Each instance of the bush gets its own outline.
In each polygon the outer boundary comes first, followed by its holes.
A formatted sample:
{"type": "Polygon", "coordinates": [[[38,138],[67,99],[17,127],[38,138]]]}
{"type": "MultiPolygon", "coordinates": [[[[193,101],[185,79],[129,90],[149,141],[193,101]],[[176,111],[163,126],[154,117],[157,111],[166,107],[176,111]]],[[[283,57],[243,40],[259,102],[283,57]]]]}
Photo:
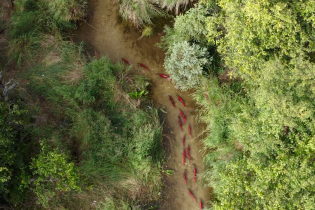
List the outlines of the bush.
{"type": "Polygon", "coordinates": [[[203,66],[210,63],[207,59],[208,54],[206,48],[201,48],[199,45],[195,44],[190,45],[187,41],[183,41],[185,42],[174,43],[169,49],[166,54],[164,65],[165,68],[172,78],[177,87],[183,90],[187,90],[197,86],[200,82],[200,77],[202,74],[203,66]]]}
{"type": "Polygon", "coordinates": [[[206,22],[208,14],[209,14],[208,9],[207,7],[202,4],[198,4],[195,8],[191,8],[183,15],[181,15],[177,16],[174,25],[174,29],[177,35],[179,35],[185,37],[185,40],[189,41],[190,40],[198,42],[204,42],[207,34],[206,26],[206,22]]]}
{"type": "Polygon", "coordinates": [[[207,32],[206,27],[207,21],[207,17],[209,14],[209,8],[202,4],[198,4],[195,8],[191,8],[184,14],[179,15],[175,19],[174,27],[172,28],[165,26],[165,36],[161,37],[162,42],[158,45],[163,49],[168,49],[172,45],[177,42],[181,42],[185,41],[197,43],[204,45],[206,45],[206,38],[207,32]]]}
{"type": "Polygon", "coordinates": [[[46,145],[42,141],[42,150],[38,157],[32,161],[31,168],[35,170],[33,173],[36,177],[34,183],[35,187],[34,190],[38,198],[38,202],[45,207],[48,207],[50,202],[54,199],[56,195],[65,192],[72,190],[81,191],[79,184],[79,178],[78,171],[73,162],[68,162],[68,155],[64,154],[57,150],[48,149],[46,145]]]}

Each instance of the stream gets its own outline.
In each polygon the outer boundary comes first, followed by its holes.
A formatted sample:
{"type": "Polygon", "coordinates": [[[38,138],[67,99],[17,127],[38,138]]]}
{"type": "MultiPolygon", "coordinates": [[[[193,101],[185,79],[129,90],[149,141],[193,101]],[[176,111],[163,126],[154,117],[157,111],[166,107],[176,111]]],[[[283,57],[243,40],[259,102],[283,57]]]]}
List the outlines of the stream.
{"type": "Polygon", "coordinates": [[[74,38],[75,41],[84,41],[86,45],[87,51],[92,52],[96,51],[99,55],[105,55],[114,61],[119,61],[124,58],[131,62],[138,73],[150,79],[152,84],[150,91],[150,97],[154,102],[156,108],[162,108],[167,111],[165,123],[164,135],[169,136],[168,148],[165,148],[169,153],[164,167],[175,171],[172,175],[164,176],[164,184],[161,201],[159,209],[168,210],[189,210],[200,209],[199,204],[200,200],[206,207],[206,201],[210,201],[210,188],[202,186],[197,173],[203,172],[202,155],[201,150],[203,146],[201,142],[202,136],[201,134],[204,129],[204,125],[200,124],[196,119],[197,113],[196,111],[197,107],[190,94],[192,92],[183,92],[175,88],[174,84],[158,75],[160,73],[166,74],[163,65],[165,55],[163,51],[156,47],[156,43],[160,42],[161,34],[155,34],[149,38],[145,37],[137,41],[141,34],[136,30],[123,25],[117,14],[119,7],[110,0],[89,0],[89,21],[80,25],[74,38]],[[182,132],[179,127],[178,118],[180,115],[180,108],[186,116],[186,122],[184,123],[182,132]],[[188,145],[190,149],[191,160],[186,153],[185,163],[183,165],[183,149],[187,150],[188,145]],[[149,67],[150,71],[148,71],[136,64],[142,63],[149,67]],[[178,94],[184,101],[186,106],[185,108],[177,98],[178,94]],[[176,107],[173,106],[169,99],[169,95],[173,97],[176,107]],[[196,183],[194,182],[194,167],[197,171],[196,183]],[[189,190],[193,193],[197,201],[196,203],[189,193],[189,190]],[[185,172],[188,180],[186,186],[183,176],[185,172]],[[185,148],[181,142],[184,136],[186,137],[185,148]],[[188,125],[191,125],[191,137],[188,132],[188,125]]]}

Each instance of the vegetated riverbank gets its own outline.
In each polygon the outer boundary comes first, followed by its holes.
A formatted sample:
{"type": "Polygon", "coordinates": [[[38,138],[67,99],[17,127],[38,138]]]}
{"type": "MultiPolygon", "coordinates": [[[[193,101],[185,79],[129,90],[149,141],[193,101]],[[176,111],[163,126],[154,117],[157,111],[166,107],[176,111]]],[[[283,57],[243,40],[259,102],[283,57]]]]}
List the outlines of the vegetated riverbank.
{"type": "Polygon", "coordinates": [[[199,206],[190,196],[188,189],[190,189],[198,200],[204,203],[210,199],[210,189],[203,187],[198,175],[197,182],[193,182],[193,171],[195,166],[200,174],[203,170],[202,159],[202,155],[199,151],[203,148],[200,142],[202,132],[204,127],[196,121],[196,105],[189,95],[189,92],[182,92],[174,88],[174,84],[167,80],[159,77],[158,73],[164,73],[163,62],[164,64],[164,52],[157,48],[156,45],[160,40],[160,34],[156,34],[149,38],[144,38],[138,41],[137,40],[141,34],[134,29],[124,26],[120,21],[117,15],[116,7],[110,0],[105,1],[90,1],[89,5],[90,11],[89,25],[84,23],[80,26],[74,39],[78,41],[82,41],[86,42],[91,54],[94,54],[94,49],[97,53],[106,55],[115,61],[121,61],[121,58],[125,58],[131,62],[138,74],[148,77],[152,83],[150,90],[150,96],[153,100],[156,107],[162,107],[167,111],[166,118],[166,125],[170,132],[165,134],[169,137],[170,141],[169,146],[170,153],[164,166],[175,171],[174,175],[165,176],[165,185],[162,194],[163,209],[173,209],[190,210],[199,206]],[[186,143],[185,148],[190,145],[192,158],[190,161],[186,156],[186,164],[182,164],[183,153],[182,138],[186,134],[186,143]],[[184,112],[187,118],[187,122],[183,126],[183,131],[180,131],[178,123],[179,108],[184,112]],[[185,109],[177,99],[176,95],[182,96],[186,104],[185,109]],[[150,67],[150,72],[138,66],[137,63],[142,63],[150,67]],[[168,97],[170,94],[176,102],[176,107],[173,107],[168,97]],[[188,185],[185,184],[183,176],[184,171],[186,171],[188,180],[188,185]],[[188,133],[188,124],[192,125],[192,138],[188,133]]]}
{"type": "Polygon", "coordinates": [[[151,101],[145,97],[136,97],[130,93],[147,90],[148,82],[146,78],[130,75],[130,68],[120,63],[115,63],[105,56],[91,57],[85,54],[81,43],[75,44],[65,33],[76,26],[73,21],[56,19],[49,13],[51,5],[41,1],[17,1],[10,22],[5,28],[4,44],[7,48],[7,56],[1,55],[0,94],[0,126],[3,130],[0,134],[0,174],[0,205],[23,209],[101,209],[144,208],[158,200],[161,184],[161,175],[160,168],[162,157],[161,143],[162,130],[157,111],[152,108],[151,101]],[[31,23],[25,26],[25,22],[31,23]]]}

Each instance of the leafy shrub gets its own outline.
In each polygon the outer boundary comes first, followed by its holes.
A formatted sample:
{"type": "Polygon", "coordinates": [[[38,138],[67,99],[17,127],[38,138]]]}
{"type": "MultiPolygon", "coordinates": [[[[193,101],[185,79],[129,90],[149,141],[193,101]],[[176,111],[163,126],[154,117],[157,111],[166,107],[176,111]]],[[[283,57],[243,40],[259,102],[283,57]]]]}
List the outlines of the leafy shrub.
{"type": "Polygon", "coordinates": [[[63,154],[56,150],[51,151],[51,149],[48,149],[47,146],[42,143],[42,150],[38,157],[33,160],[31,167],[35,171],[32,173],[36,176],[36,180],[34,182],[35,188],[34,190],[38,198],[38,202],[45,207],[48,207],[50,201],[53,200],[57,193],[66,192],[72,190],[81,191],[81,188],[79,186],[79,178],[78,171],[73,162],[68,162],[68,155],[63,154]]]}
{"type": "Polygon", "coordinates": [[[207,32],[206,28],[207,24],[207,17],[209,14],[209,8],[202,4],[198,4],[197,6],[189,9],[185,14],[181,14],[175,18],[174,27],[172,28],[165,26],[165,36],[161,37],[162,42],[158,45],[164,49],[168,49],[173,43],[186,41],[191,42],[195,42],[199,43],[203,45],[207,44],[206,41],[207,32]]]}
{"type": "Polygon", "coordinates": [[[199,45],[195,44],[190,45],[187,41],[183,41],[185,42],[174,43],[169,49],[166,54],[164,65],[165,68],[172,78],[177,87],[181,88],[182,90],[186,90],[190,89],[194,87],[200,83],[200,77],[202,73],[203,66],[209,63],[207,59],[208,54],[206,48],[201,48],[199,45]]]}
{"type": "Polygon", "coordinates": [[[213,188],[218,200],[213,202],[213,209],[219,210],[228,209],[297,209],[301,208],[314,209],[312,204],[315,200],[314,193],[314,164],[313,160],[314,144],[314,113],[310,107],[314,107],[313,90],[313,70],[314,66],[306,62],[303,67],[302,63],[295,68],[289,68],[282,65],[278,60],[267,62],[261,76],[256,80],[259,84],[256,89],[246,89],[246,95],[241,88],[248,88],[244,82],[240,88],[232,84],[239,81],[232,81],[230,85],[223,84],[219,85],[216,79],[204,80],[203,85],[194,93],[194,97],[201,107],[199,115],[202,120],[207,123],[208,136],[204,139],[205,149],[212,150],[203,158],[206,169],[202,176],[213,188]]]}
{"type": "Polygon", "coordinates": [[[176,17],[173,29],[167,26],[165,28],[166,35],[162,37],[162,42],[158,45],[163,49],[167,49],[166,57],[164,62],[164,66],[167,72],[169,73],[177,87],[179,87],[183,90],[187,90],[199,84],[203,69],[205,65],[211,64],[211,60],[208,60],[207,42],[205,42],[207,33],[206,29],[207,17],[209,13],[209,8],[202,4],[200,4],[195,7],[190,9],[187,13],[176,17]]]}

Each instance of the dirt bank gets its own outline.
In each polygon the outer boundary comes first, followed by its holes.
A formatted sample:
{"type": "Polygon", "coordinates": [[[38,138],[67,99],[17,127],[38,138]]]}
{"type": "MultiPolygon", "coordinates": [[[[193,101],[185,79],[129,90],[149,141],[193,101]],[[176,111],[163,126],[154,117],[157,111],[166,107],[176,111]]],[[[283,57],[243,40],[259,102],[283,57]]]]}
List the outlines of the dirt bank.
{"type": "Polygon", "coordinates": [[[171,133],[166,135],[172,135],[174,139],[169,145],[171,153],[166,163],[167,168],[175,170],[175,174],[165,177],[165,188],[162,193],[163,198],[160,209],[166,210],[170,209],[177,210],[188,210],[199,209],[199,201],[205,202],[210,199],[210,192],[209,188],[202,187],[197,176],[197,181],[193,182],[193,175],[194,167],[196,167],[198,173],[203,172],[202,161],[202,155],[198,152],[202,147],[199,135],[203,129],[196,121],[195,105],[188,92],[182,92],[174,88],[174,85],[169,81],[158,76],[158,73],[166,73],[163,67],[164,53],[154,45],[160,41],[160,33],[150,38],[144,38],[138,41],[137,40],[140,35],[138,31],[124,26],[119,20],[117,16],[117,6],[109,0],[98,1],[94,0],[90,0],[90,9],[89,24],[82,24],[79,28],[77,34],[74,38],[77,41],[85,41],[88,47],[92,51],[96,50],[100,54],[106,55],[115,61],[120,61],[122,57],[132,62],[139,73],[151,79],[153,84],[151,90],[151,96],[157,107],[165,107],[168,113],[166,115],[166,126],[168,126],[171,133]],[[184,148],[182,144],[182,138],[186,134],[186,140],[185,149],[190,146],[191,161],[186,156],[186,163],[182,165],[183,152],[184,148]],[[183,125],[183,131],[180,130],[178,125],[179,107],[185,114],[188,120],[183,125]],[[137,66],[136,63],[142,63],[148,66],[151,71],[149,72],[144,69],[137,66]],[[176,95],[182,96],[186,104],[186,108],[178,101],[176,95]],[[169,100],[168,95],[173,96],[176,106],[177,107],[173,107],[169,100]],[[188,189],[194,194],[198,203],[195,203],[193,199],[189,196],[188,189]],[[186,171],[188,184],[186,185],[183,178],[184,171],[186,171]],[[192,130],[192,138],[188,133],[188,126],[190,123],[192,130]]]}

